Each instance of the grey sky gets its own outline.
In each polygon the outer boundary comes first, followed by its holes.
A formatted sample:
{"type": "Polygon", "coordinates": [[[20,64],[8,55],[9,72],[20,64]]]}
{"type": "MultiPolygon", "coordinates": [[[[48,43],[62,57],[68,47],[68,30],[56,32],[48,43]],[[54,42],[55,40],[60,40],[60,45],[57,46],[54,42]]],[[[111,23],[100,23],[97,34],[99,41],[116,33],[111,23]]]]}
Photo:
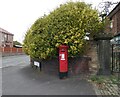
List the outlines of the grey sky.
{"type": "MultiPolygon", "coordinates": [[[[16,40],[20,42],[22,42],[24,38],[24,36],[27,30],[34,22],[34,21],[45,14],[47,14],[54,9],[59,6],[59,5],[68,1],[71,1],[69,0],[0,0],[0,27],[8,31],[9,32],[14,34],[14,40],[16,40]]],[[[105,1],[107,0],[70,0],[73,1],[84,1],[84,2],[93,4],[93,7],[98,6],[99,2],[105,1]]],[[[114,2],[115,2],[120,0],[114,0],[114,2]]],[[[111,1],[113,0],[108,0],[111,1]]]]}

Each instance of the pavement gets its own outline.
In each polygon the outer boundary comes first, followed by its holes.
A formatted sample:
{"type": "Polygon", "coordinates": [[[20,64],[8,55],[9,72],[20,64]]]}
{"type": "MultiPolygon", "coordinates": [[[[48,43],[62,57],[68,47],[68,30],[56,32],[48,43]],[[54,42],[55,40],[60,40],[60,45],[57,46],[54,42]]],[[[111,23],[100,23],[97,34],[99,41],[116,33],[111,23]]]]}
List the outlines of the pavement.
{"type": "MultiPolygon", "coordinates": [[[[58,76],[58,74],[52,73],[36,70],[30,66],[29,60],[29,56],[23,55],[19,55],[21,56],[15,56],[11,57],[3,58],[2,63],[3,66],[2,71],[2,95],[96,95],[94,89],[93,85],[90,83],[80,75],[74,76],[69,76],[68,78],[60,80],[58,76]]],[[[50,72],[54,72],[52,69],[50,72]]],[[[48,69],[50,69],[49,67],[48,69]]]]}
{"type": "Polygon", "coordinates": [[[17,55],[15,56],[10,56],[2,57],[2,66],[0,68],[2,68],[12,66],[20,66],[25,65],[25,66],[29,64],[30,58],[29,60],[29,56],[23,55],[17,55]]]}

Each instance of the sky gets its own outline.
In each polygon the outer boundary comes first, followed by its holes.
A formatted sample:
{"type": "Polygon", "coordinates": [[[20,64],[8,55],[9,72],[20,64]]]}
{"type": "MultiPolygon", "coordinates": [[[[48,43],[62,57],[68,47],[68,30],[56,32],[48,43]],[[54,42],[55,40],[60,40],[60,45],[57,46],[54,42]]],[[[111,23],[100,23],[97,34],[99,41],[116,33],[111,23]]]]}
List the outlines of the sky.
{"type": "MultiPolygon", "coordinates": [[[[63,4],[69,1],[83,1],[85,2],[93,5],[93,8],[98,8],[98,4],[103,1],[113,1],[113,0],[0,0],[0,27],[8,31],[9,32],[14,34],[14,41],[16,40],[22,43],[24,39],[25,34],[26,32],[36,20],[45,14],[47,14],[53,10],[57,7],[59,7],[60,4],[63,4]]],[[[115,1],[113,2],[119,1],[120,1],[120,0],[114,0],[115,1]]]]}

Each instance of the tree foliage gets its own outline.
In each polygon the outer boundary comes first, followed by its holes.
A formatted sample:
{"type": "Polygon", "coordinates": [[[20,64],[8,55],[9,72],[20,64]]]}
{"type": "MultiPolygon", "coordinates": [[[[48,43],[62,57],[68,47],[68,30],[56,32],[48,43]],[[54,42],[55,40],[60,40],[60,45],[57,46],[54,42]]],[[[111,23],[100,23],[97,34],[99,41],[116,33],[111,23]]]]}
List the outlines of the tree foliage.
{"type": "Polygon", "coordinates": [[[13,41],[13,45],[21,45],[19,46],[23,45],[21,43],[17,41],[13,41]]]}
{"type": "Polygon", "coordinates": [[[86,44],[86,40],[84,38],[86,35],[86,33],[90,33],[90,36],[92,36],[96,34],[101,28],[101,23],[98,16],[97,10],[92,9],[90,5],[86,4],[83,2],[68,2],[68,3],[61,5],[59,5],[61,6],[50,13],[51,14],[45,15],[37,20],[35,22],[27,32],[24,41],[24,46],[23,44],[24,50],[24,51],[32,57],[37,58],[41,58],[45,59],[49,57],[56,56],[57,54],[57,49],[61,44],[65,44],[69,46],[69,48],[68,52],[70,57],[73,56],[79,55],[83,53],[86,44]]]}

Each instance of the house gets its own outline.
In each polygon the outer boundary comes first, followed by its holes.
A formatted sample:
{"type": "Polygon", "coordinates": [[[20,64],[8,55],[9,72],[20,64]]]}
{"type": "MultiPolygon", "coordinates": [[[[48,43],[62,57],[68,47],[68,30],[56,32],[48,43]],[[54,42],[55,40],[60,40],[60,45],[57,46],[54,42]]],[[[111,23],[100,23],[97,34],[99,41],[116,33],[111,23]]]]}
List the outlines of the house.
{"type": "Polygon", "coordinates": [[[116,6],[107,16],[110,20],[110,22],[108,26],[107,24],[106,31],[106,32],[110,33],[115,36],[113,39],[114,40],[118,42],[119,40],[120,42],[120,1],[116,6]]]}
{"type": "Polygon", "coordinates": [[[15,36],[11,33],[10,33],[2,28],[0,28],[0,33],[1,39],[0,40],[1,42],[0,47],[13,47],[13,36],[15,36]]]}

